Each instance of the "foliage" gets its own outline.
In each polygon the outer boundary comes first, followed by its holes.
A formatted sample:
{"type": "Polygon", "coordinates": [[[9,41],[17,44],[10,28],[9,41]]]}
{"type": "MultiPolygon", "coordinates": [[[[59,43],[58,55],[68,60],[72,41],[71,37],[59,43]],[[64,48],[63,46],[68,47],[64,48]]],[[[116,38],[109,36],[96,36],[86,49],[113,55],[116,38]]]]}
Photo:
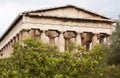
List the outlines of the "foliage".
{"type": "Polygon", "coordinates": [[[76,45],[74,42],[70,42],[68,46],[68,51],[73,54],[76,52],[77,52],[81,53],[86,51],[86,48],[80,45],[76,45]]]}
{"type": "Polygon", "coordinates": [[[70,42],[68,46],[68,48],[70,52],[76,48],[76,46],[74,42],[70,42]]]}
{"type": "Polygon", "coordinates": [[[115,30],[112,35],[111,40],[112,38],[112,42],[110,46],[109,53],[109,62],[108,60],[109,64],[114,64],[116,64],[114,65],[120,64],[120,46],[119,48],[120,44],[120,20],[119,18],[116,22],[115,30]]]}
{"type": "Polygon", "coordinates": [[[14,44],[14,52],[11,56],[10,58],[2,59],[0,59],[0,76],[6,78],[115,78],[116,75],[117,77],[119,73],[117,72],[119,71],[117,66],[113,65],[112,66],[108,65],[107,64],[105,61],[106,56],[105,47],[101,45],[96,45],[93,49],[89,51],[85,51],[81,53],[79,50],[83,50],[81,51],[85,50],[79,46],[78,45],[78,52],[73,55],[69,54],[71,53],[69,52],[60,53],[57,47],[52,47],[46,44],[43,44],[41,41],[33,39],[34,38],[29,38],[24,41],[24,45],[17,43],[14,44]],[[112,73],[112,77],[111,75],[112,73]],[[114,71],[116,72],[113,72],[114,71]]]}

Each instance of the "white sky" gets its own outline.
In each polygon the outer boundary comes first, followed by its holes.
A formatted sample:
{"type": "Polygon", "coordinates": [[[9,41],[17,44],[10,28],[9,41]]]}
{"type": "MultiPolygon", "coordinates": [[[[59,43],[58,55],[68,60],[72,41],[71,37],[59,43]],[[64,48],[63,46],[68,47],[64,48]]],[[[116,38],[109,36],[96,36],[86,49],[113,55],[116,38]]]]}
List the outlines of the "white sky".
{"type": "Polygon", "coordinates": [[[41,8],[51,7],[63,5],[70,4],[78,6],[84,8],[91,10],[94,12],[96,12],[100,14],[104,14],[106,16],[111,17],[115,19],[117,18],[120,13],[120,0],[0,0],[0,37],[10,25],[17,15],[22,12],[28,10],[40,9],[41,8]]]}

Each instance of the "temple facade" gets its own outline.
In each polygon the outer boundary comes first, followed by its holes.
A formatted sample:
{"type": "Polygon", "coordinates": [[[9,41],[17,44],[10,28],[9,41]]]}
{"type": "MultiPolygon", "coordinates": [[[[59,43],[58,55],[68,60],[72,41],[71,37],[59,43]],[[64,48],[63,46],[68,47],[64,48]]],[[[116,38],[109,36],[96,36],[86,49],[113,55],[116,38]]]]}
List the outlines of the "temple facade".
{"type": "Polygon", "coordinates": [[[68,5],[64,6],[56,7],[43,9],[32,11],[27,11],[19,14],[13,22],[2,36],[1,35],[0,42],[0,58],[2,58],[9,57],[13,50],[12,44],[17,41],[21,43],[25,38],[30,37],[34,37],[40,39],[45,43],[47,43],[51,45],[52,46],[58,46],[58,47],[62,53],[63,52],[68,49],[68,45],[70,42],[70,41],[83,46],[87,48],[88,49],[92,46],[93,46],[97,43],[103,43],[110,44],[110,36],[113,30],[113,28],[112,26],[114,22],[114,20],[110,18],[104,16],[88,10],[71,5],[68,5]]]}

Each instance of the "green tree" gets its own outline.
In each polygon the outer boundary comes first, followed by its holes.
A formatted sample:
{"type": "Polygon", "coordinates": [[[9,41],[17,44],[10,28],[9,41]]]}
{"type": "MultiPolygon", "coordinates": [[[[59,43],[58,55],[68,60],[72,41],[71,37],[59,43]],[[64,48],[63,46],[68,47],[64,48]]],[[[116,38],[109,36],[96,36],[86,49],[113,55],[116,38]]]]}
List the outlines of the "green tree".
{"type": "Polygon", "coordinates": [[[43,44],[40,40],[36,40],[32,38],[27,38],[29,39],[24,40],[24,45],[17,43],[14,44],[14,52],[11,56],[10,58],[0,59],[0,76],[6,78],[117,78],[117,77],[119,78],[119,74],[118,73],[119,69],[116,66],[112,65],[107,65],[107,63],[105,61],[106,56],[105,47],[101,45],[96,45],[92,50],[88,51],[83,51],[83,49],[82,48],[78,47],[80,51],[82,49],[82,53],[79,51],[73,54],[72,56],[70,52],[68,52],[60,53],[57,47],[52,47],[46,44],[43,44]]]}
{"type": "Polygon", "coordinates": [[[108,59],[109,64],[117,64],[115,65],[120,64],[120,18],[117,20],[116,21],[115,29],[111,37],[112,42],[110,46],[109,53],[109,61],[108,59]]]}

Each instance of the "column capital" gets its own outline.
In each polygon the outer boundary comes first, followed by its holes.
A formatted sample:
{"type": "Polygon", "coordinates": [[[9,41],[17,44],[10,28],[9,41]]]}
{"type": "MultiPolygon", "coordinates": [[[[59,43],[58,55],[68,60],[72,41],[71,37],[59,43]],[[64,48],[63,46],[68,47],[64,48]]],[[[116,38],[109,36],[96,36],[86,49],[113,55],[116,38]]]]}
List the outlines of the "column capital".
{"type": "Polygon", "coordinates": [[[59,35],[57,31],[53,30],[48,30],[46,33],[47,36],[51,38],[54,38],[58,36],[59,35]]]}
{"type": "Polygon", "coordinates": [[[48,30],[41,30],[42,32],[46,32],[48,30]]]}
{"type": "Polygon", "coordinates": [[[97,37],[98,33],[94,33],[93,36],[92,40],[92,44],[93,46],[96,45],[98,37],[97,39],[97,37]]]}
{"type": "Polygon", "coordinates": [[[99,35],[101,33],[93,32],[93,35],[99,35]]]}
{"type": "Polygon", "coordinates": [[[41,30],[39,31],[44,33],[49,30],[41,30]]]}
{"type": "Polygon", "coordinates": [[[42,41],[45,43],[49,43],[48,38],[46,35],[46,31],[48,30],[41,30],[41,36],[40,36],[42,41]]]}
{"type": "Polygon", "coordinates": [[[83,32],[83,31],[74,31],[78,34],[84,33],[83,32]]]}
{"type": "Polygon", "coordinates": [[[64,33],[64,38],[68,39],[73,38],[75,38],[76,34],[72,31],[69,31],[64,33]]]}
{"type": "Polygon", "coordinates": [[[76,34],[82,34],[84,32],[76,32],[76,34]]]}
{"type": "Polygon", "coordinates": [[[59,33],[63,33],[67,31],[58,31],[59,33]]]}

